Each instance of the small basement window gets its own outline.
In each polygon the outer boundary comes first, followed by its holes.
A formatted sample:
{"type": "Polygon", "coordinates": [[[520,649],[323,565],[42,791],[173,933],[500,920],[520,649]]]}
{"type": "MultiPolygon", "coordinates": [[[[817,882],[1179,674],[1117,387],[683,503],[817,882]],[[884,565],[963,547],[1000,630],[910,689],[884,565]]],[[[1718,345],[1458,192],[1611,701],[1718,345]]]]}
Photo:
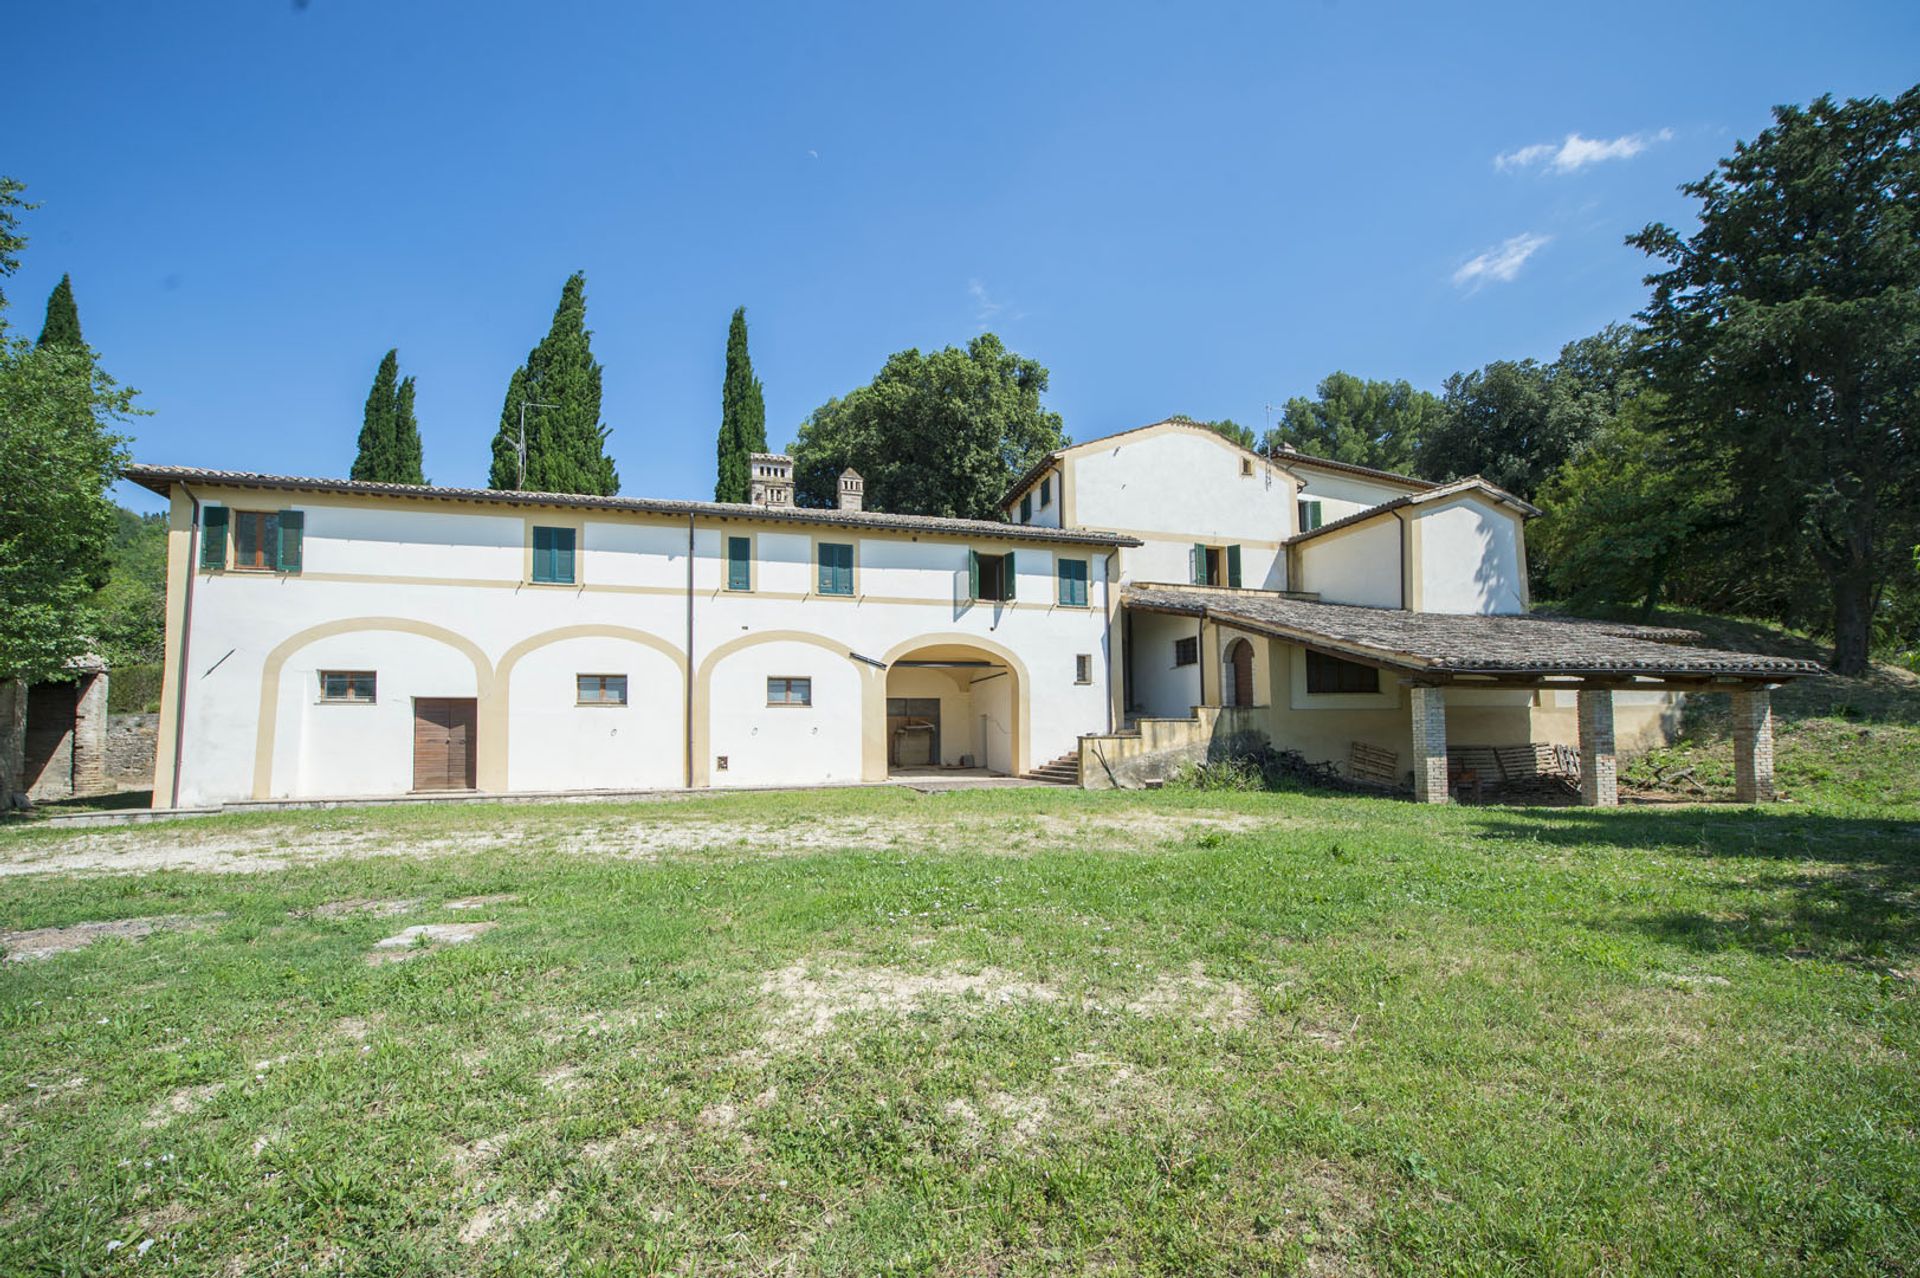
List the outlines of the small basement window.
{"type": "Polygon", "coordinates": [[[1174,665],[1183,666],[1198,664],[1198,642],[1197,637],[1188,637],[1174,640],[1174,665]]]}
{"type": "Polygon", "coordinates": [[[1309,649],[1306,653],[1306,673],[1307,691],[1312,694],[1379,693],[1379,670],[1374,667],[1329,656],[1309,649]]]}
{"type": "Polygon", "coordinates": [[[811,706],[811,677],[769,677],[767,681],[767,700],[769,706],[811,706]]]}
{"type": "Polygon", "coordinates": [[[320,700],[324,703],[370,704],[376,701],[376,673],[372,671],[320,671],[320,700]]]}
{"type": "Polygon", "coordinates": [[[1077,654],[1075,658],[1075,684],[1090,684],[1092,680],[1092,654],[1077,654]]]}
{"type": "Polygon", "coordinates": [[[576,676],[577,704],[585,706],[590,705],[625,706],[628,701],[628,683],[626,675],[581,674],[576,676]]]}

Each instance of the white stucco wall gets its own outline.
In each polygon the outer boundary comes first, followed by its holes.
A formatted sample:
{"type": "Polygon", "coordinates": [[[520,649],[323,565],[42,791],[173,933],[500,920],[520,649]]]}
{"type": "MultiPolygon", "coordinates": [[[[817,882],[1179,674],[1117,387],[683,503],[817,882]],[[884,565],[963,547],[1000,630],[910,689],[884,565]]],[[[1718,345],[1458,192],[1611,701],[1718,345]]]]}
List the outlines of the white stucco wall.
{"type": "Polygon", "coordinates": [[[1298,497],[1305,500],[1319,500],[1322,504],[1322,523],[1329,523],[1393,499],[1421,491],[1417,487],[1367,479],[1342,473],[1320,470],[1307,465],[1296,465],[1295,469],[1305,484],[1298,497]]]}
{"type": "Polygon", "coordinates": [[[1389,608],[1402,607],[1401,521],[1390,514],[1368,522],[1302,542],[1296,549],[1301,579],[1295,588],[1318,593],[1322,602],[1389,608]]]}
{"type": "MultiPolygon", "coordinates": [[[[1145,717],[1186,717],[1201,701],[1200,663],[1182,666],[1175,664],[1175,644],[1178,639],[1197,638],[1199,625],[1194,618],[1137,612],[1131,618],[1132,655],[1131,659],[1133,712],[1145,717]]],[[[1205,648],[1201,649],[1201,660],[1208,660],[1205,648]]]]}
{"type": "MultiPolygon", "coordinates": [[[[412,700],[417,697],[475,697],[481,788],[520,790],[670,787],[681,784],[685,772],[684,687],[677,662],[687,645],[686,521],[531,509],[506,517],[487,507],[367,505],[364,499],[208,489],[201,500],[242,510],[299,508],[306,514],[304,571],[299,576],[194,570],[179,796],[188,805],[254,797],[312,797],[406,793],[412,786],[412,700]],[[528,524],[571,524],[581,529],[579,584],[539,587],[522,581],[528,524]],[[375,670],[379,683],[375,706],[318,705],[317,670],[375,670]],[[585,672],[628,676],[628,707],[578,707],[573,678],[585,672]],[[489,762],[504,770],[504,784],[488,785],[489,762]]],[[[885,689],[852,654],[887,660],[926,642],[971,641],[1023,670],[1017,688],[1026,705],[1025,762],[1039,763],[1070,750],[1080,734],[1109,727],[1106,549],[1014,544],[1019,585],[1011,605],[960,601],[969,546],[996,553],[1014,543],[894,535],[827,526],[803,531],[749,518],[701,521],[696,530],[693,667],[707,665],[694,736],[707,738],[701,768],[726,753],[730,768],[709,778],[716,786],[862,779],[862,699],[885,689]],[[852,542],[859,564],[855,599],[823,598],[815,593],[814,540],[852,542]],[[1056,604],[1055,552],[1089,561],[1089,607],[1056,604]],[[812,711],[766,706],[767,674],[808,675],[816,680],[812,711]],[[725,538],[745,534],[755,542],[753,591],[725,591],[725,538]],[[1091,683],[1074,683],[1074,654],[1089,654],[1091,683]],[[783,641],[790,631],[819,637],[818,645],[783,641]]],[[[1009,679],[1005,701],[997,720],[1010,723],[1018,713],[1009,679]]],[[[999,767],[1015,764],[1003,742],[999,767]]],[[[157,797],[171,799],[170,775],[157,797]]]]}
{"type": "Polygon", "coordinates": [[[1414,508],[1415,535],[1419,540],[1420,587],[1417,593],[1418,605],[1424,612],[1512,614],[1526,611],[1525,569],[1520,546],[1520,517],[1476,496],[1463,496],[1449,501],[1414,508]]]}
{"type": "Polygon", "coordinates": [[[1126,532],[1141,537],[1147,544],[1122,552],[1122,579],[1132,581],[1189,582],[1190,554],[1193,544],[1242,546],[1242,585],[1248,588],[1284,589],[1283,541],[1294,529],[1293,481],[1285,471],[1262,460],[1252,460],[1252,475],[1241,474],[1248,455],[1203,428],[1176,428],[1117,437],[1112,443],[1070,453],[1067,457],[1075,526],[1126,532]]]}

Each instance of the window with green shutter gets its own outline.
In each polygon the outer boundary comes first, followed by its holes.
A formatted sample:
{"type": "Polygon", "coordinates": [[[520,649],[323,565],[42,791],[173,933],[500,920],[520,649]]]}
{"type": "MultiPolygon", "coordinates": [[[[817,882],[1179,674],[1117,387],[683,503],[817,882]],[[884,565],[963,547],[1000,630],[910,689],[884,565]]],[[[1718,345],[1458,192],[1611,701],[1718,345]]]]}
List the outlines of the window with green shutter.
{"type": "Polygon", "coordinates": [[[849,596],[854,595],[854,547],[850,544],[821,542],[818,546],[818,593],[822,595],[849,596]]]}
{"type": "Polygon", "coordinates": [[[220,570],[226,568],[229,536],[229,510],[221,506],[208,506],[203,509],[200,554],[200,568],[207,570],[220,570]]]}
{"type": "Polygon", "coordinates": [[[1010,551],[1000,555],[984,554],[969,550],[969,579],[970,599],[977,601],[1007,602],[1015,599],[1016,576],[1015,555],[1010,551]]]}
{"type": "Polygon", "coordinates": [[[1022,496],[1020,503],[1020,522],[1025,523],[1031,521],[1033,510],[1033,495],[1029,493],[1022,496]]]}
{"type": "Polygon", "coordinates": [[[535,526],[533,530],[532,567],[532,581],[543,584],[575,584],[576,531],[572,528],[535,526]]]}
{"type": "Polygon", "coordinates": [[[1042,479],[1040,488],[1039,505],[1041,509],[1045,509],[1052,502],[1052,480],[1050,475],[1042,479]]]}
{"type": "Polygon", "coordinates": [[[1062,559],[1057,560],[1058,603],[1063,606],[1084,607],[1088,605],[1088,561],[1083,559],[1062,559]]]}
{"type": "Polygon", "coordinates": [[[1235,544],[1227,547],[1227,567],[1228,585],[1233,588],[1240,588],[1242,584],[1242,568],[1241,545],[1235,544]]]}
{"type": "Polygon", "coordinates": [[[237,570],[260,571],[278,571],[280,560],[279,512],[235,510],[229,512],[233,552],[231,566],[237,570]]]}
{"type": "Polygon", "coordinates": [[[749,536],[729,536],[727,543],[727,589],[731,591],[750,591],[752,587],[752,542],[749,536]]]}
{"type": "Polygon", "coordinates": [[[304,511],[287,510],[279,512],[277,518],[278,535],[277,568],[281,573],[298,574],[302,569],[304,542],[304,511]]]}

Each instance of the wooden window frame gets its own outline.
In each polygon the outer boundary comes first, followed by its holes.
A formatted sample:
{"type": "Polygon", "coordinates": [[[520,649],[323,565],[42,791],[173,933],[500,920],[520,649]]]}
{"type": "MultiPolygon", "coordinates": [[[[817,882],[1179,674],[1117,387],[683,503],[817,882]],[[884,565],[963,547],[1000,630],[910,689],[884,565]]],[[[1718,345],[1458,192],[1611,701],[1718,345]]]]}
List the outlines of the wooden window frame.
{"type": "Polygon", "coordinates": [[[367,670],[319,670],[318,674],[318,704],[331,705],[377,705],[377,671],[367,670]],[[328,682],[331,677],[349,680],[349,690],[362,680],[368,684],[368,695],[364,697],[349,695],[339,696],[329,695],[328,682]]]}
{"type": "Polygon", "coordinates": [[[724,589],[732,593],[753,593],[754,559],[754,546],[752,535],[727,534],[725,541],[725,564],[724,589]],[[745,585],[736,585],[734,579],[734,569],[737,563],[745,566],[745,585]],[[737,545],[745,548],[745,555],[737,560],[734,553],[737,545]]]}
{"type": "Polygon", "coordinates": [[[969,549],[969,601],[977,602],[1014,603],[1017,596],[1017,568],[1016,555],[1013,550],[985,553],[969,549]],[[992,595],[985,594],[986,565],[990,562],[996,564],[995,572],[998,579],[1000,593],[992,595]]]}
{"type": "Polygon", "coordinates": [[[1056,561],[1056,600],[1059,607],[1090,608],[1090,560],[1076,557],[1058,557],[1056,561]],[[1078,565],[1081,573],[1077,579],[1079,599],[1069,598],[1068,585],[1076,580],[1069,577],[1064,570],[1068,564],[1078,565]]]}
{"type": "Polygon", "coordinates": [[[625,708],[629,703],[629,677],[623,673],[578,673],[576,677],[576,706],[595,708],[625,708]],[[597,680],[600,696],[592,699],[583,696],[583,683],[587,680],[597,680]],[[619,680],[619,700],[608,699],[605,694],[610,680],[619,680]]]}
{"type": "MultiPolygon", "coordinates": [[[[551,525],[533,524],[529,535],[531,554],[528,577],[532,585],[575,587],[580,584],[580,540],[579,529],[570,525],[551,525]],[[567,551],[568,575],[564,578],[556,576],[542,576],[542,553],[539,544],[542,533],[555,534],[564,533],[569,541],[567,551]]],[[[550,547],[549,553],[558,554],[558,547],[550,547]]]]}
{"type": "MultiPolygon", "coordinates": [[[[854,598],[857,593],[857,556],[856,543],[816,542],[815,553],[815,592],[819,597],[834,598],[854,598]],[[829,588],[825,575],[829,570],[825,554],[829,549],[846,551],[846,589],[829,588]]],[[[831,566],[832,571],[837,574],[841,566],[837,564],[831,566]]]]}
{"type": "Polygon", "coordinates": [[[1379,668],[1322,653],[1312,649],[1305,649],[1305,690],[1311,695],[1377,695],[1380,690],[1379,668]],[[1359,686],[1362,674],[1353,672],[1363,672],[1368,686],[1359,686]],[[1344,686],[1350,682],[1357,686],[1344,686]]]}
{"type": "Polygon", "coordinates": [[[812,676],[768,676],[767,681],[767,705],[771,708],[812,708],[812,676]],[[776,684],[782,685],[783,699],[776,700],[774,696],[776,684]],[[795,700],[793,694],[797,691],[803,691],[803,699],[795,700]]]}

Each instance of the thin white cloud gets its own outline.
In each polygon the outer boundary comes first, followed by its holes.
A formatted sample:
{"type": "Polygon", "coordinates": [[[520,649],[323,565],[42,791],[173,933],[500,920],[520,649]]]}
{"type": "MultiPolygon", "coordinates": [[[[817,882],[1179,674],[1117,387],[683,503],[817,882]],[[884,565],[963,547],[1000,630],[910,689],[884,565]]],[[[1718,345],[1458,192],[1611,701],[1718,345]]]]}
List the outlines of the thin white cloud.
{"type": "Polygon", "coordinates": [[[1560,143],[1538,143],[1495,156],[1495,168],[1504,171],[1530,168],[1544,163],[1555,173],[1569,173],[1602,161],[1633,158],[1655,143],[1671,140],[1673,131],[1664,128],[1653,134],[1636,133],[1609,139],[1593,139],[1572,132],[1560,143]]]}
{"type": "Polygon", "coordinates": [[[1499,245],[1475,256],[1456,270],[1451,281],[1457,286],[1476,289],[1490,281],[1510,283],[1533,255],[1550,241],[1551,237],[1534,233],[1524,233],[1510,238],[1499,245]]]}
{"type": "Polygon", "coordinates": [[[987,330],[996,318],[1006,309],[1005,304],[994,300],[981,280],[973,277],[968,284],[968,294],[973,300],[977,325],[981,331],[987,330]]]}

